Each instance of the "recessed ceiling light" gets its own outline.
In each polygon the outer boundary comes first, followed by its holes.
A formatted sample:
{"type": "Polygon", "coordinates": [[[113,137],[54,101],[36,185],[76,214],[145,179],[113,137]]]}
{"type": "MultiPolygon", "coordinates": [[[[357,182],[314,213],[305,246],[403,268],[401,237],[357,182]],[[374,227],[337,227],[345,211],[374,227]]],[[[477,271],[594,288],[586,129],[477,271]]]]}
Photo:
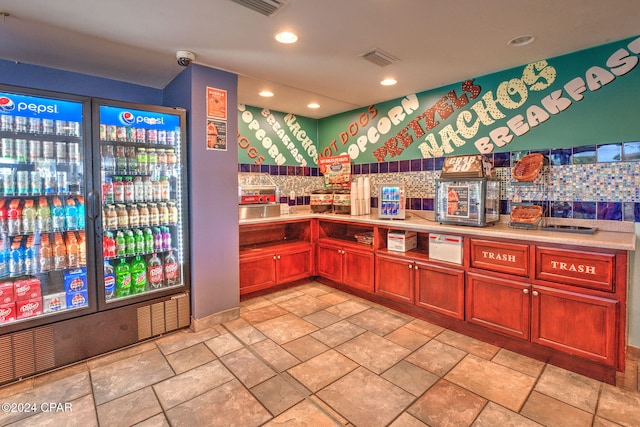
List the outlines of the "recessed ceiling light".
{"type": "Polygon", "coordinates": [[[535,37],[531,35],[521,35],[510,40],[506,43],[510,46],[518,47],[527,45],[531,43],[535,40],[535,37]]]}
{"type": "Polygon", "coordinates": [[[259,93],[260,96],[265,97],[270,97],[274,96],[274,93],[270,91],[266,90],[265,90],[259,93]]]}
{"type": "Polygon", "coordinates": [[[319,108],[321,106],[317,103],[311,103],[307,105],[308,108],[315,109],[319,108]]]}
{"type": "Polygon", "coordinates": [[[379,83],[382,85],[387,86],[391,86],[396,84],[397,82],[398,81],[392,78],[386,78],[379,83]]]}
{"type": "Polygon", "coordinates": [[[284,44],[290,44],[294,43],[298,40],[298,36],[291,32],[286,31],[276,34],[275,37],[276,41],[277,41],[284,44]]]}

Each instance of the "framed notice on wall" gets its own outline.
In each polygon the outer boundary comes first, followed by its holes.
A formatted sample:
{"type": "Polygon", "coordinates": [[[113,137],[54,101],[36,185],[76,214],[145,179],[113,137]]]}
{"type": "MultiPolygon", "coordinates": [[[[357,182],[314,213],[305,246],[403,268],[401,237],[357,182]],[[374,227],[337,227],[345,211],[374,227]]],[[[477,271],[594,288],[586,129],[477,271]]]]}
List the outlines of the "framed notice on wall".
{"type": "Polygon", "coordinates": [[[207,133],[206,150],[216,150],[227,151],[227,90],[208,87],[206,88],[207,114],[207,133]]]}

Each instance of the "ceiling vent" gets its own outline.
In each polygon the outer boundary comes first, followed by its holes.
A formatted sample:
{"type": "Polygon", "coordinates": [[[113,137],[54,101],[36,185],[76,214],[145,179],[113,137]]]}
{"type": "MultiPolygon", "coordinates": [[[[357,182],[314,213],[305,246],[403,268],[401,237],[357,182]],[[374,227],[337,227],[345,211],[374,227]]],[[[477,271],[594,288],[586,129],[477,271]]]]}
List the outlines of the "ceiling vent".
{"type": "Polygon", "coordinates": [[[399,60],[399,59],[395,57],[376,48],[363,54],[362,57],[367,60],[381,67],[384,67],[393,63],[399,60]]]}
{"type": "Polygon", "coordinates": [[[230,0],[232,1],[268,17],[272,16],[278,12],[287,2],[283,0],[230,0]]]}

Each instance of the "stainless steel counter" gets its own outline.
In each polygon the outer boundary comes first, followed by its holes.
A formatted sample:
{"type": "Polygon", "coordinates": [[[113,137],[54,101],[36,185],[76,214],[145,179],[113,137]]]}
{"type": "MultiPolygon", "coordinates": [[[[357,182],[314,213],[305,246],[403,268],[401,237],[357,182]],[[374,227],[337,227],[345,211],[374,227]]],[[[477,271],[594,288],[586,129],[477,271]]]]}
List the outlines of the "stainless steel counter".
{"type": "Polygon", "coordinates": [[[409,211],[406,220],[385,220],[377,218],[377,213],[374,208],[371,215],[356,216],[333,214],[321,214],[313,213],[308,209],[297,207],[296,213],[269,218],[246,219],[238,221],[240,225],[286,222],[298,219],[317,218],[328,220],[344,221],[388,227],[400,230],[411,230],[419,232],[428,232],[527,241],[541,243],[563,244],[599,248],[633,251],[636,246],[636,237],[634,231],[634,223],[617,221],[595,221],[573,220],[550,218],[553,223],[597,227],[597,231],[593,234],[584,234],[549,231],[534,229],[530,230],[513,228],[508,225],[508,215],[503,222],[483,227],[478,227],[440,224],[433,221],[433,212],[427,211],[409,211]]]}

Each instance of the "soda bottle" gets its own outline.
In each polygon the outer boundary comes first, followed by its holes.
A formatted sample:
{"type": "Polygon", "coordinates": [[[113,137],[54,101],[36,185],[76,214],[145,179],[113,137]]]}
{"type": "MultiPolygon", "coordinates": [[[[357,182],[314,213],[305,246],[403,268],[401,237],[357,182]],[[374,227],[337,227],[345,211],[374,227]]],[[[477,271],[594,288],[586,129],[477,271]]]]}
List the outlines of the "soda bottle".
{"type": "Polygon", "coordinates": [[[50,244],[49,235],[45,233],[42,237],[39,256],[40,266],[40,272],[47,272],[51,270],[53,265],[52,254],[52,250],[50,244]]]}
{"type": "Polygon", "coordinates": [[[132,293],[137,294],[145,292],[147,287],[146,265],[144,260],[139,255],[134,258],[131,265],[132,281],[132,293]]]}
{"type": "Polygon", "coordinates": [[[85,227],[85,214],[84,197],[82,196],[78,196],[76,201],[77,215],[77,225],[78,229],[84,229],[85,227]]]}
{"type": "Polygon", "coordinates": [[[66,230],[73,230],[78,228],[78,219],[76,203],[73,199],[70,198],[66,200],[65,215],[66,230]]]}
{"type": "Polygon", "coordinates": [[[34,200],[30,199],[26,199],[22,211],[22,233],[34,233],[35,231],[36,216],[37,212],[34,206],[34,200]]]}
{"type": "Polygon", "coordinates": [[[116,283],[116,297],[122,297],[130,295],[131,289],[131,283],[132,279],[129,264],[127,263],[125,258],[121,258],[120,263],[116,265],[115,271],[116,283]]]}
{"type": "Polygon", "coordinates": [[[79,267],[79,246],[75,236],[73,233],[67,233],[67,244],[66,248],[67,256],[67,266],[73,268],[79,267]]]}
{"type": "Polygon", "coordinates": [[[113,148],[110,144],[105,146],[101,147],[102,161],[102,169],[108,174],[114,174],[116,170],[116,166],[113,148]]]}
{"type": "Polygon", "coordinates": [[[116,170],[117,174],[127,174],[127,160],[124,146],[116,146],[115,162],[116,170]]]}
{"type": "Polygon", "coordinates": [[[53,231],[60,231],[64,230],[65,222],[65,213],[60,198],[56,197],[52,200],[51,218],[52,216],[52,227],[53,231]]]}
{"type": "Polygon", "coordinates": [[[137,229],[134,231],[135,245],[135,252],[138,254],[144,254],[145,252],[145,246],[144,235],[142,231],[143,230],[137,229]]]}
{"type": "Polygon", "coordinates": [[[165,258],[164,265],[164,273],[166,286],[173,286],[178,284],[178,266],[177,261],[174,255],[173,256],[173,251],[169,251],[165,258]]]}
{"type": "Polygon", "coordinates": [[[162,263],[160,259],[155,252],[149,260],[148,264],[149,286],[153,289],[157,289],[162,287],[163,283],[163,270],[162,263]]]}
{"type": "Polygon", "coordinates": [[[85,235],[84,231],[79,231],[78,234],[78,238],[77,238],[79,249],[79,263],[82,267],[86,265],[86,242],[85,235]]]}
{"type": "Polygon", "coordinates": [[[154,252],[154,237],[151,229],[149,228],[145,228],[144,232],[145,250],[146,253],[150,253],[154,252]]]}
{"type": "Polygon", "coordinates": [[[53,256],[53,268],[58,271],[67,267],[67,258],[66,247],[60,233],[56,233],[54,237],[53,256]]]}
{"type": "Polygon", "coordinates": [[[148,172],[148,163],[147,165],[148,160],[147,155],[146,148],[139,148],[137,152],[138,173],[143,174],[147,174],[148,172]]]}
{"type": "Polygon", "coordinates": [[[9,208],[7,212],[7,226],[8,234],[13,235],[20,234],[21,230],[22,218],[21,219],[22,213],[20,206],[20,199],[13,199],[9,204],[9,208]]]}
{"type": "Polygon", "coordinates": [[[116,289],[116,282],[114,269],[112,265],[111,265],[109,261],[105,260],[104,263],[104,277],[105,295],[105,299],[108,300],[112,299],[115,295],[116,289]]]}
{"type": "Polygon", "coordinates": [[[117,231],[115,240],[116,246],[116,256],[125,256],[126,254],[126,242],[124,234],[122,231],[117,231]]]}
{"type": "Polygon", "coordinates": [[[25,274],[36,274],[38,269],[37,250],[34,246],[33,239],[33,235],[30,235],[27,241],[27,245],[25,251],[25,274]]]}
{"type": "Polygon", "coordinates": [[[0,241],[0,277],[6,277],[9,273],[9,254],[7,246],[7,242],[3,237],[0,241]]]}
{"type": "Polygon", "coordinates": [[[132,174],[136,174],[139,173],[139,169],[136,151],[135,147],[131,146],[126,148],[126,152],[127,162],[128,173],[132,174]]]}
{"type": "Polygon", "coordinates": [[[163,243],[162,234],[159,227],[155,227],[151,229],[153,234],[154,240],[154,251],[157,252],[161,252],[163,248],[163,243]]]}
{"type": "Polygon", "coordinates": [[[135,253],[136,249],[135,238],[133,234],[132,230],[126,230],[124,234],[125,234],[125,251],[127,256],[133,256],[135,253]]]}
{"type": "Polygon", "coordinates": [[[165,227],[161,227],[162,237],[162,247],[164,251],[170,250],[172,248],[171,246],[172,242],[171,239],[171,234],[169,228],[170,227],[163,226],[165,227]]]}
{"type": "Polygon", "coordinates": [[[22,236],[18,236],[13,239],[11,245],[11,249],[9,255],[9,274],[13,277],[18,276],[24,274],[24,260],[25,256],[23,247],[22,246],[22,236]]]}
{"type": "Polygon", "coordinates": [[[52,227],[51,213],[49,205],[47,201],[46,197],[40,197],[37,211],[36,224],[36,228],[37,232],[42,233],[46,233],[51,231],[52,227]]]}
{"type": "Polygon", "coordinates": [[[7,231],[7,211],[5,205],[6,199],[2,198],[4,199],[0,199],[0,233],[6,233],[7,231]]]}

